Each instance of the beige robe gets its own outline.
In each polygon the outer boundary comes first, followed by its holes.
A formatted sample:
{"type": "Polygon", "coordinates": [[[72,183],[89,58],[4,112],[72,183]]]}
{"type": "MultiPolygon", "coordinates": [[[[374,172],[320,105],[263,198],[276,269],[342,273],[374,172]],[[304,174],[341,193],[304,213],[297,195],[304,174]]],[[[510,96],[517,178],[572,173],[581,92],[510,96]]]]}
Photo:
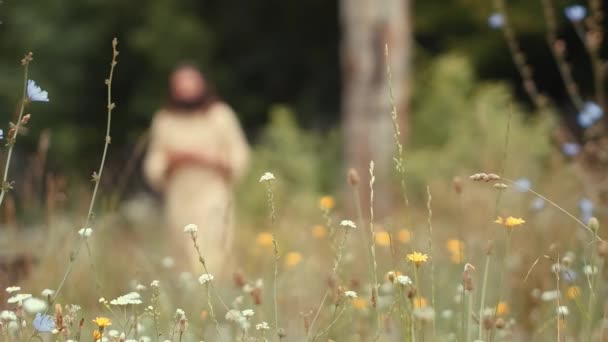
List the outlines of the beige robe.
{"type": "Polygon", "coordinates": [[[172,253],[178,258],[185,257],[190,264],[196,263],[198,258],[190,239],[183,231],[184,226],[191,223],[198,225],[198,241],[210,272],[219,272],[223,262],[229,255],[234,234],[231,214],[233,207],[232,194],[234,185],[242,176],[248,163],[249,155],[249,147],[236,116],[230,107],[222,103],[216,103],[204,112],[196,113],[172,113],[167,110],[160,110],[155,116],[151,127],[149,148],[144,164],[144,173],[151,187],[164,194],[167,218],[172,238],[171,244],[176,248],[172,253]],[[229,180],[224,179],[217,170],[197,164],[181,165],[167,176],[170,166],[169,155],[176,152],[187,153],[213,160],[220,160],[229,168],[231,176],[229,180]]]}

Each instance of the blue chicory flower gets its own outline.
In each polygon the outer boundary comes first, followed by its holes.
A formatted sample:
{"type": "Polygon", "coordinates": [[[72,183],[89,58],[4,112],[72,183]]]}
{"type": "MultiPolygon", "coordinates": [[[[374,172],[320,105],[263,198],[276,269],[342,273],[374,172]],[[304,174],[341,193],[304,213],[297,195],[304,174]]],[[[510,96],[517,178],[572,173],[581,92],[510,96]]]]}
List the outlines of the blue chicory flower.
{"type": "Polygon", "coordinates": [[[49,102],[48,93],[47,91],[43,91],[40,87],[36,85],[35,81],[31,80],[28,80],[27,85],[27,96],[30,101],[49,102]]]}
{"type": "Polygon", "coordinates": [[[585,7],[581,5],[576,4],[576,5],[569,6],[565,8],[565,16],[572,22],[579,22],[585,18],[587,13],[587,11],[585,7]]]}
{"type": "Polygon", "coordinates": [[[37,313],[33,321],[33,325],[37,332],[52,332],[55,328],[55,324],[54,319],[52,316],[46,315],[39,313],[37,313]]]}
{"type": "Polygon", "coordinates": [[[579,208],[581,212],[581,220],[583,223],[587,223],[591,218],[593,216],[594,206],[592,201],[587,198],[582,198],[579,202],[579,208]]]}
{"type": "Polygon", "coordinates": [[[516,180],[515,179],[514,186],[515,184],[515,189],[520,192],[526,192],[530,189],[531,185],[531,181],[529,179],[525,178],[520,178],[516,180]]]}
{"type": "Polygon", "coordinates": [[[602,108],[594,102],[589,101],[585,102],[581,111],[578,115],[577,120],[579,125],[584,128],[587,128],[594,124],[596,121],[603,117],[604,113],[602,108]]]}
{"type": "Polygon", "coordinates": [[[562,144],[562,152],[566,155],[571,157],[575,156],[580,152],[581,148],[581,146],[577,143],[569,142],[562,144]]]}
{"type": "Polygon", "coordinates": [[[488,17],[488,25],[489,27],[494,29],[498,29],[503,27],[505,22],[503,14],[499,13],[494,13],[488,17]]]}

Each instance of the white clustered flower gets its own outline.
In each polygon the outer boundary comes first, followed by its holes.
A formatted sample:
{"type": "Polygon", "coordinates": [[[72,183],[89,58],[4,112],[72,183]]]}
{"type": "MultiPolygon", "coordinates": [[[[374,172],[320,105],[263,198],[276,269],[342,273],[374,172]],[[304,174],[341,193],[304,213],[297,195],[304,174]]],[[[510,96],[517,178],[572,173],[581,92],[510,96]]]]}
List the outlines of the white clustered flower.
{"type": "Polygon", "coordinates": [[[115,330],[111,330],[108,332],[108,336],[111,337],[118,337],[120,335],[119,331],[115,330]]]}
{"type": "Polygon", "coordinates": [[[200,276],[198,280],[200,284],[205,284],[212,281],[214,278],[215,277],[211,274],[205,273],[200,276]]]}
{"type": "Polygon", "coordinates": [[[241,329],[246,330],[250,327],[250,324],[246,317],[238,310],[234,309],[232,309],[227,313],[225,317],[227,321],[232,321],[240,325],[241,329]]]}
{"type": "Polygon", "coordinates": [[[187,233],[194,233],[198,231],[198,226],[195,224],[194,224],[190,223],[192,224],[187,224],[184,228],[184,232],[187,233]]]}
{"type": "Polygon", "coordinates": [[[176,316],[177,318],[181,318],[181,317],[185,316],[185,311],[180,308],[179,307],[176,311],[176,316]]]}
{"type": "Polygon", "coordinates": [[[344,294],[346,297],[351,298],[357,298],[357,293],[354,291],[345,291],[344,294]]]}
{"type": "Polygon", "coordinates": [[[250,309],[245,309],[247,310],[244,310],[240,313],[245,317],[252,317],[254,314],[254,310],[250,309]]]}
{"type": "Polygon", "coordinates": [[[46,288],[48,289],[44,289],[41,293],[42,296],[46,298],[50,296],[53,296],[55,292],[54,290],[50,289],[46,288]]]}
{"type": "Polygon", "coordinates": [[[98,299],[98,302],[101,303],[105,303],[108,301],[103,297],[102,297],[98,299]]]}
{"type": "Polygon", "coordinates": [[[16,321],[17,319],[15,312],[7,310],[4,310],[0,312],[0,321],[16,321]]]}
{"type": "Polygon", "coordinates": [[[7,303],[11,304],[21,302],[24,300],[29,298],[33,296],[30,294],[17,294],[17,295],[10,297],[7,301],[7,303]]]}
{"type": "Polygon", "coordinates": [[[146,286],[142,284],[138,284],[138,286],[137,284],[135,288],[136,290],[137,291],[142,291],[146,290],[146,286]]]}
{"type": "Polygon", "coordinates": [[[555,290],[551,291],[543,291],[540,297],[542,301],[551,301],[556,300],[560,297],[560,293],[558,290],[555,290]]]}
{"type": "Polygon", "coordinates": [[[343,220],[340,222],[340,226],[341,226],[354,229],[356,226],[354,222],[350,220],[343,220]]]}
{"type": "Polygon", "coordinates": [[[586,275],[594,275],[598,273],[598,268],[597,266],[585,265],[583,269],[583,273],[586,275]]]}
{"type": "Polygon", "coordinates": [[[560,316],[567,316],[569,314],[569,310],[567,306],[559,306],[557,309],[557,314],[560,316]]]}
{"type": "Polygon", "coordinates": [[[398,275],[396,279],[398,283],[405,286],[413,284],[410,278],[410,277],[402,275],[398,275]]]}
{"type": "Polygon", "coordinates": [[[6,290],[7,293],[11,293],[16,292],[21,290],[21,287],[17,286],[10,286],[12,287],[7,287],[6,290]]]}
{"type": "Polygon", "coordinates": [[[263,322],[256,324],[256,330],[270,330],[270,328],[267,322],[263,321],[263,322]]]}
{"type": "Polygon", "coordinates": [[[263,174],[260,179],[259,182],[264,182],[268,181],[275,180],[275,176],[271,173],[269,172],[267,172],[263,174]]]}
{"type": "Polygon", "coordinates": [[[91,228],[81,228],[78,232],[79,235],[83,237],[87,238],[91,236],[93,232],[93,229],[91,228]]]}
{"type": "Polygon", "coordinates": [[[160,285],[159,281],[157,280],[153,280],[150,285],[150,286],[158,288],[160,285]]]}
{"type": "Polygon", "coordinates": [[[120,305],[118,306],[127,305],[134,304],[134,305],[142,303],[140,294],[136,292],[131,292],[129,293],[124,295],[110,301],[111,306],[112,305],[120,305]]]}
{"type": "Polygon", "coordinates": [[[23,306],[26,312],[32,314],[36,313],[43,312],[47,309],[47,302],[44,300],[38,298],[32,297],[29,298],[23,301],[23,306]]]}

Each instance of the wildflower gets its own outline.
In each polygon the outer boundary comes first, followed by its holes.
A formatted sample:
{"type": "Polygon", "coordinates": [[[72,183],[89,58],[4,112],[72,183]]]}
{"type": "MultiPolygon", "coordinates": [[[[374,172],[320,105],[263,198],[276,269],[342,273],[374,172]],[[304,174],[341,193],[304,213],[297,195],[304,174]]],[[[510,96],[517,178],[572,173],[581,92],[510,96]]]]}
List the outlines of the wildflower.
{"type": "Polygon", "coordinates": [[[320,225],[316,225],[312,227],[312,231],[311,232],[313,237],[317,239],[321,239],[326,237],[327,235],[327,230],[324,226],[320,225]]]}
{"type": "Polygon", "coordinates": [[[47,308],[47,301],[38,298],[32,297],[29,298],[23,301],[23,308],[24,308],[26,312],[33,314],[33,313],[37,313],[45,311],[47,308]]]}
{"type": "Polygon", "coordinates": [[[22,302],[22,301],[31,297],[33,296],[30,294],[18,294],[11,297],[7,300],[7,303],[11,304],[16,303],[22,302]]]}
{"type": "Polygon", "coordinates": [[[604,115],[603,110],[600,106],[593,102],[585,102],[582,109],[579,113],[577,117],[578,125],[584,128],[587,128],[591,126],[604,115]]]}
{"type": "Polygon", "coordinates": [[[97,330],[94,330],[93,335],[93,340],[96,341],[100,340],[102,336],[101,332],[97,330]]]}
{"type": "Polygon", "coordinates": [[[200,276],[198,280],[200,284],[205,284],[212,281],[214,278],[215,277],[211,274],[205,273],[200,276]]]}
{"type": "Polygon", "coordinates": [[[517,218],[510,216],[503,219],[502,217],[499,217],[493,222],[504,225],[507,228],[513,228],[522,224],[526,221],[520,218],[517,218]]]}
{"type": "Polygon", "coordinates": [[[569,300],[573,300],[581,295],[581,291],[580,287],[576,286],[571,286],[567,288],[566,292],[566,296],[569,300]]]}
{"type": "Polygon", "coordinates": [[[12,321],[16,321],[17,319],[17,317],[14,311],[6,310],[4,310],[0,312],[0,321],[4,321],[7,322],[12,321]]]}
{"type": "Polygon", "coordinates": [[[390,243],[391,239],[389,233],[384,231],[381,231],[376,233],[375,243],[380,246],[384,246],[385,247],[390,246],[390,243]]]}
{"type": "Polygon", "coordinates": [[[41,292],[42,297],[48,298],[50,296],[54,295],[55,291],[51,289],[47,289],[49,288],[45,289],[41,292]]]}
{"type": "Polygon", "coordinates": [[[9,293],[17,292],[21,290],[21,287],[17,286],[11,286],[6,288],[6,292],[9,293]]]}
{"type": "Polygon", "coordinates": [[[361,298],[355,298],[353,299],[352,300],[352,304],[354,308],[361,310],[366,308],[367,306],[367,301],[361,298]]]}
{"type": "Polygon", "coordinates": [[[514,181],[515,189],[520,192],[526,192],[530,190],[531,186],[531,182],[529,179],[525,178],[520,178],[514,181]]]}
{"type": "Polygon", "coordinates": [[[591,217],[593,216],[594,206],[593,202],[587,198],[582,198],[579,202],[579,208],[581,212],[581,218],[583,222],[588,222],[591,217]]]}
{"type": "Polygon", "coordinates": [[[584,274],[589,276],[590,275],[594,275],[598,273],[598,267],[594,265],[585,265],[583,268],[583,272],[584,274]]]}
{"type": "Polygon", "coordinates": [[[302,259],[302,255],[300,253],[296,252],[289,252],[286,256],[285,262],[286,266],[291,267],[293,267],[300,263],[302,259]]]}
{"type": "Polygon", "coordinates": [[[352,299],[357,298],[357,293],[354,291],[348,290],[350,291],[345,291],[344,294],[347,298],[351,298],[352,299]]]}
{"type": "Polygon", "coordinates": [[[36,85],[35,81],[31,80],[28,80],[27,85],[27,96],[30,101],[49,102],[48,93],[47,91],[43,91],[40,87],[36,85]]]}
{"type": "Polygon", "coordinates": [[[429,255],[418,252],[412,252],[414,253],[407,254],[406,257],[410,262],[412,262],[418,267],[424,263],[428,262],[428,256],[429,255]]]}
{"type": "Polygon", "coordinates": [[[146,290],[147,287],[146,286],[142,284],[139,284],[135,287],[136,291],[142,291],[146,290]]]}
{"type": "Polygon", "coordinates": [[[458,264],[462,262],[464,258],[463,253],[462,254],[464,247],[462,241],[455,239],[451,239],[446,242],[446,247],[450,254],[451,261],[456,264],[458,264]]]}
{"type": "Polygon", "coordinates": [[[101,303],[107,303],[107,300],[103,297],[102,297],[98,299],[98,302],[101,303]]]}
{"type": "Polygon", "coordinates": [[[272,246],[273,244],[273,236],[271,233],[267,232],[262,232],[257,235],[256,240],[256,244],[260,246],[267,247],[272,246]]]}
{"type": "Polygon", "coordinates": [[[499,316],[503,315],[508,314],[510,310],[509,306],[506,302],[500,301],[502,302],[499,302],[496,308],[496,314],[499,316]]]}
{"type": "Polygon", "coordinates": [[[349,220],[343,220],[340,222],[340,226],[347,228],[350,228],[355,229],[356,227],[355,223],[353,221],[349,220]]]}
{"type": "Polygon", "coordinates": [[[335,206],[335,201],[333,197],[331,196],[322,196],[319,201],[319,205],[322,210],[330,210],[334,208],[335,206]]]}
{"type": "Polygon", "coordinates": [[[54,319],[52,316],[46,315],[39,313],[37,313],[32,323],[34,327],[35,330],[39,332],[52,332],[55,328],[55,324],[54,319]]]}
{"type": "Polygon", "coordinates": [[[566,18],[572,22],[578,22],[582,21],[585,17],[587,12],[585,7],[581,5],[576,4],[571,6],[566,7],[564,11],[566,18]]]}
{"type": "Polygon", "coordinates": [[[116,330],[111,330],[108,332],[108,336],[111,337],[118,337],[120,334],[120,332],[116,330]]]}
{"type": "Polygon", "coordinates": [[[254,310],[250,309],[245,309],[247,310],[244,310],[240,313],[245,317],[252,317],[254,314],[254,310]]]}
{"type": "Polygon", "coordinates": [[[163,267],[168,269],[173,267],[175,265],[175,261],[172,257],[168,256],[165,256],[161,261],[161,263],[163,267]]]}
{"type": "Polygon", "coordinates": [[[190,223],[192,224],[187,224],[184,228],[184,232],[189,234],[196,233],[198,230],[198,226],[195,224],[194,224],[190,223]]]}
{"type": "Polygon", "coordinates": [[[502,28],[504,25],[505,20],[503,14],[499,13],[494,13],[488,17],[488,25],[490,28],[497,29],[502,28]]]}
{"type": "Polygon", "coordinates": [[[405,244],[410,242],[411,240],[411,232],[407,229],[402,229],[398,231],[397,238],[401,243],[405,244]]]}
{"type": "Polygon", "coordinates": [[[139,293],[135,292],[131,292],[129,293],[124,295],[110,301],[110,304],[113,305],[121,306],[133,304],[134,305],[141,304],[142,302],[140,298],[141,297],[139,293]]]}
{"type": "Polygon", "coordinates": [[[412,299],[413,300],[413,304],[415,309],[419,309],[422,308],[427,307],[427,300],[423,297],[419,297],[419,296],[412,299]]]}
{"type": "Polygon", "coordinates": [[[105,317],[95,317],[97,318],[91,321],[98,325],[98,327],[102,330],[106,327],[112,325],[111,321],[109,318],[105,317]]]}
{"type": "Polygon", "coordinates": [[[550,291],[544,291],[540,296],[541,300],[544,301],[552,301],[557,300],[560,296],[560,291],[558,290],[554,290],[550,291]]]}
{"type": "Polygon", "coordinates": [[[78,232],[78,234],[82,237],[83,237],[87,238],[91,236],[93,232],[93,229],[91,228],[81,228],[78,232]]]}
{"type": "Polygon", "coordinates": [[[569,314],[569,310],[567,306],[562,306],[564,305],[557,307],[557,314],[562,317],[565,316],[567,316],[569,314]]]}
{"type": "Polygon", "coordinates": [[[4,133],[3,129],[0,129],[0,140],[4,139],[4,133]]]}
{"type": "Polygon", "coordinates": [[[150,285],[152,287],[156,287],[157,289],[160,285],[158,280],[153,280],[150,285]]]}
{"type": "Polygon", "coordinates": [[[531,204],[531,208],[536,211],[538,211],[542,210],[545,206],[545,200],[540,197],[536,197],[532,202],[531,204]]]}
{"type": "Polygon", "coordinates": [[[577,143],[569,142],[562,144],[562,151],[566,156],[570,156],[571,157],[575,156],[580,152],[581,148],[581,146],[577,143]]]}
{"type": "Polygon", "coordinates": [[[401,284],[399,285],[407,286],[412,284],[412,279],[411,281],[410,277],[402,275],[398,275],[396,278],[397,283],[401,284]]]}
{"type": "Polygon", "coordinates": [[[270,328],[267,322],[263,321],[263,322],[256,324],[256,327],[255,325],[256,330],[270,330],[270,328]]]}
{"type": "Polygon", "coordinates": [[[266,182],[270,181],[275,180],[275,176],[271,173],[269,172],[267,172],[263,174],[260,179],[259,182],[266,182]]]}

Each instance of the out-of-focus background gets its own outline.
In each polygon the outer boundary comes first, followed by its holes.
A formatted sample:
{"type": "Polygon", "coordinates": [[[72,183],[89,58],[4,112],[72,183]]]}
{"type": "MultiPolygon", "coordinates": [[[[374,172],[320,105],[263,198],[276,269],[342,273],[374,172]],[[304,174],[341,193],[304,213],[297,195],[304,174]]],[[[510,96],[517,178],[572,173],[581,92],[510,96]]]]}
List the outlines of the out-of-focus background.
{"type": "MultiPolygon", "coordinates": [[[[493,236],[495,214],[524,217],[528,222],[512,241],[517,250],[504,274],[511,280],[504,294],[492,293],[489,300],[507,299],[518,322],[529,334],[543,324],[542,314],[533,315],[539,304],[527,298],[532,289],[548,290],[552,280],[546,255],[577,252],[579,267],[590,257],[584,228],[529,191],[530,187],[550,198],[585,223],[592,216],[605,216],[607,147],[603,126],[606,45],[600,36],[606,23],[593,12],[602,1],[591,1],[585,19],[573,20],[563,11],[575,1],[501,1],[463,0],[441,1],[372,0],[242,1],[132,1],[106,0],[30,2],[8,0],[0,3],[0,103],[6,136],[9,121],[16,121],[23,74],[19,61],[29,50],[35,54],[28,76],[49,92],[50,102],[30,104],[31,120],[16,146],[8,179],[15,182],[0,211],[2,252],[0,285],[24,284],[32,293],[56,286],[62,279],[77,231],[85,223],[92,186],[89,181],[101,158],[106,124],[106,84],[113,36],[118,38],[120,54],[112,85],[113,98],[112,137],[93,220],[96,233],[91,248],[80,254],[77,269],[66,282],[62,303],[75,302],[95,307],[99,295],[111,298],[157,278],[169,283],[167,313],[186,302],[191,293],[182,282],[197,278],[172,262],[171,251],[163,250],[162,199],[142,180],[141,161],[147,145],[147,131],[154,113],[167,102],[169,71],[184,60],[200,67],[221,98],[236,111],[253,150],[249,172],[237,191],[237,246],[228,274],[236,272],[252,279],[263,278],[270,297],[273,257],[265,187],[258,182],[263,172],[272,171],[277,179],[274,190],[280,251],[282,303],[293,305],[285,314],[285,327],[294,338],[303,335],[304,322],[321,299],[337,245],[328,241],[331,225],[346,217],[355,220],[356,211],[345,174],[351,166],[358,171],[365,219],[369,218],[369,161],[376,161],[375,206],[379,231],[394,240],[378,240],[379,278],[392,269],[405,269],[404,252],[427,247],[428,205],[432,206],[436,260],[450,270],[433,279],[423,274],[425,282],[453,282],[448,298],[453,298],[465,261],[482,268],[485,242],[493,236]],[[495,188],[468,182],[469,174],[494,171],[520,184],[506,190],[497,210],[495,188]],[[404,152],[407,206],[402,199],[399,175],[394,169],[393,104],[396,108],[404,152]],[[579,124],[588,103],[597,104],[602,113],[593,126],[579,124]],[[321,196],[332,196],[331,213],[317,209],[321,196]],[[311,289],[304,285],[312,275],[319,280],[311,289]],[[467,247],[454,251],[454,240],[467,247]],[[538,262],[542,271],[527,273],[538,262]]],[[[363,236],[347,247],[342,282],[364,293],[367,267],[363,236]]],[[[369,330],[344,332],[344,340],[367,340],[369,330]]],[[[203,299],[192,307],[191,324],[200,324],[203,299]]],[[[439,322],[446,336],[455,329],[449,321],[439,322]]],[[[367,323],[369,310],[353,314],[367,323]]],[[[259,310],[270,316],[271,302],[259,310]]],[[[584,326],[583,318],[576,318],[571,326],[584,326]]],[[[496,274],[489,278],[497,284],[502,278],[496,274]]],[[[494,262],[502,267],[502,252],[494,262]]],[[[359,309],[370,309],[367,301],[359,309]]]]}

